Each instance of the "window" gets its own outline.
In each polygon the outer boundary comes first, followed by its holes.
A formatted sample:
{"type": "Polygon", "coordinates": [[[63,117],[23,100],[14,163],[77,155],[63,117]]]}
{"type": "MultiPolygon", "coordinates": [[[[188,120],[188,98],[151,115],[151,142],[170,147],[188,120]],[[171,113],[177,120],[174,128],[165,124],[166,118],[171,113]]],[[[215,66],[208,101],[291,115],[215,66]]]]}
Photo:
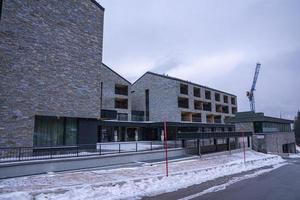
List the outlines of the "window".
{"type": "Polygon", "coordinates": [[[194,113],[196,114],[192,114],[192,122],[202,122],[201,117],[201,113],[194,113]]]}
{"type": "Polygon", "coordinates": [[[237,108],[236,107],[232,107],[232,114],[236,114],[237,112],[237,108]]]}
{"type": "Polygon", "coordinates": [[[109,119],[107,120],[116,119],[117,117],[117,111],[113,110],[101,109],[101,118],[104,119],[109,119]]]}
{"type": "Polygon", "coordinates": [[[60,118],[48,116],[37,116],[35,117],[34,128],[33,145],[37,147],[53,146],[70,145],[76,145],[77,143],[77,129],[78,131],[77,123],[77,119],[75,118],[70,118],[60,117],[60,118]]]}
{"type": "Polygon", "coordinates": [[[214,123],[222,123],[221,116],[220,115],[216,115],[215,117],[214,115],[214,123]]]}
{"type": "Polygon", "coordinates": [[[219,93],[215,93],[215,101],[220,101],[220,94],[219,93]]]}
{"type": "Polygon", "coordinates": [[[181,121],[191,121],[190,114],[191,113],[182,112],[181,115],[181,121]]]}
{"type": "Polygon", "coordinates": [[[203,110],[206,111],[211,111],[212,110],[211,103],[207,102],[204,102],[203,105],[203,110]]]}
{"type": "Polygon", "coordinates": [[[149,89],[146,89],[145,92],[145,110],[146,114],[145,112],[146,116],[146,121],[149,121],[150,119],[150,117],[149,108],[150,110],[149,105],[149,89]]]}
{"type": "Polygon", "coordinates": [[[128,86],[127,85],[115,84],[115,94],[121,95],[125,95],[128,96],[128,86]]]}
{"type": "Polygon", "coordinates": [[[216,104],[215,108],[216,107],[215,109],[217,110],[215,111],[221,113],[222,111],[222,105],[216,104]]]}
{"type": "Polygon", "coordinates": [[[189,108],[189,99],[188,98],[178,97],[178,107],[181,108],[189,108]]]}
{"type": "Polygon", "coordinates": [[[209,123],[214,123],[214,119],[213,115],[207,115],[206,118],[206,122],[209,123]]]}
{"type": "Polygon", "coordinates": [[[185,94],[188,95],[188,85],[186,84],[180,84],[180,92],[181,94],[185,94]]]}
{"type": "Polygon", "coordinates": [[[194,96],[197,97],[201,97],[201,95],[200,88],[194,87],[193,90],[194,96]]]}
{"type": "Polygon", "coordinates": [[[203,108],[203,103],[201,101],[195,100],[194,101],[194,109],[198,110],[202,110],[203,108]]]}
{"type": "Polygon", "coordinates": [[[228,96],[224,95],[223,97],[224,103],[228,103],[228,96]]]}
{"type": "Polygon", "coordinates": [[[117,115],[117,119],[121,121],[128,121],[128,114],[126,113],[118,113],[117,115]]]}
{"type": "Polygon", "coordinates": [[[227,106],[222,106],[222,112],[228,114],[229,112],[229,107],[227,106]]]}
{"type": "Polygon", "coordinates": [[[211,92],[207,90],[205,92],[205,98],[207,99],[211,99],[211,92]]]}
{"type": "Polygon", "coordinates": [[[263,127],[262,129],[263,125],[262,127],[262,122],[254,122],[254,132],[257,133],[262,133],[263,131],[263,127]]]}
{"type": "Polygon", "coordinates": [[[115,98],[115,108],[120,109],[128,109],[128,99],[115,98]]]}
{"type": "Polygon", "coordinates": [[[235,97],[231,97],[231,103],[232,105],[236,105],[236,101],[235,97]]]}

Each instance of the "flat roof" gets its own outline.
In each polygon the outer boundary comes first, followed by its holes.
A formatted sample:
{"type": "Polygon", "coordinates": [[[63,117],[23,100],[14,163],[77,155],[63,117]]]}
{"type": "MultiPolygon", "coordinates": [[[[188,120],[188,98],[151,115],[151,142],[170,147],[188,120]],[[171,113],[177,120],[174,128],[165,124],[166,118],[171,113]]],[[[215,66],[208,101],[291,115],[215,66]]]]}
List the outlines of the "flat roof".
{"type": "Polygon", "coordinates": [[[137,82],[143,77],[147,74],[149,74],[157,76],[164,78],[165,78],[177,81],[184,83],[193,85],[199,87],[200,87],[211,90],[217,92],[226,94],[232,96],[236,97],[236,95],[222,91],[215,89],[205,86],[192,82],[185,80],[170,76],[166,75],[159,74],[152,72],[148,71],[135,81],[132,85],[133,85],[137,82]]]}
{"type": "Polygon", "coordinates": [[[279,123],[283,123],[287,124],[293,123],[293,120],[279,118],[267,116],[264,115],[264,113],[257,113],[250,111],[248,112],[240,112],[236,113],[235,117],[231,117],[225,120],[226,123],[239,123],[256,122],[268,122],[279,123]]]}

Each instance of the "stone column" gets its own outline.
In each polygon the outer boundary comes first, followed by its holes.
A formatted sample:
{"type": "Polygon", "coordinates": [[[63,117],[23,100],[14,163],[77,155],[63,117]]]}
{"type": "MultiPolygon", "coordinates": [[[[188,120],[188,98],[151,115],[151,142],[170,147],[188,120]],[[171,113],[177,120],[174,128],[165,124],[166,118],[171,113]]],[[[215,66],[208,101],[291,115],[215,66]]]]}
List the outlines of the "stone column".
{"type": "Polygon", "coordinates": [[[138,129],[135,129],[135,141],[138,141],[139,137],[138,136],[138,129]]]}
{"type": "Polygon", "coordinates": [[[117,142],[118,140],[118,131],[116,130],[114,130],[114,141],[117,142]]]}
{"type": "Polygon", "coordinates": [[[124,140],[127,141],[128,140],[127,129],[126,127],[125,130],[125,136],[124,140]]]}
{"type": "Polygon", "coordinates": [[[160,135],[162,143],[164,140],[164,130],[162,128],[161,133],[161,135],[160,135]]]}

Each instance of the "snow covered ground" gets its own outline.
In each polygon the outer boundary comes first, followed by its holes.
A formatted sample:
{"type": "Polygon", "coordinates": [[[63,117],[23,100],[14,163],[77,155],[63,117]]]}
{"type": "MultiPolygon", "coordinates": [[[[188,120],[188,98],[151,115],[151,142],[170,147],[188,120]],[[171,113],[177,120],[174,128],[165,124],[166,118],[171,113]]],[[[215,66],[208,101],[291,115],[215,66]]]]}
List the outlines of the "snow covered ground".
{"type": "Polygon", "coordinates": [[[17,199],[24,200],[35,199],[39,200],[60,199],[65,200],[70,199],[74,200],[101,199],[139,199],[144,196],[150,196],[173,191],[220,177],[247,171],[267,166],[272,166],[275,168],[285,164],[284,160],[278,156],[262,154],[257,152],[247,151],[246,156],[246,164],[243,163],[243,153],[237,153],[230,155],[217,156],[199,159],[185,160],[169,163],[169,177],[165,177],[165,163],[158,163],[154,164],[146,163],[140,166],[134,167],[105,170],[87,170],[74,172],[54,173],[50,173],[46,175],[40,175],[0,180],[0,199],[10,200],[17,199]]]}

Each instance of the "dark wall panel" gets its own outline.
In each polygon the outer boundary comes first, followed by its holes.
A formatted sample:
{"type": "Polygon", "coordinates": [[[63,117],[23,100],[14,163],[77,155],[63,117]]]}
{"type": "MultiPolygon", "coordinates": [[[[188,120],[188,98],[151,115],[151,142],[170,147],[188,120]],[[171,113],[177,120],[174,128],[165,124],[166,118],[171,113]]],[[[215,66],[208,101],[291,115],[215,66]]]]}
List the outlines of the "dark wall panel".
{"type": "Polygon", "coordinates": [[[79,119],[78,134],[78,144],[96,144],[97,142],[97,129],[98,123],[97,125],[97,120],[93,119],[79,119]]]}

